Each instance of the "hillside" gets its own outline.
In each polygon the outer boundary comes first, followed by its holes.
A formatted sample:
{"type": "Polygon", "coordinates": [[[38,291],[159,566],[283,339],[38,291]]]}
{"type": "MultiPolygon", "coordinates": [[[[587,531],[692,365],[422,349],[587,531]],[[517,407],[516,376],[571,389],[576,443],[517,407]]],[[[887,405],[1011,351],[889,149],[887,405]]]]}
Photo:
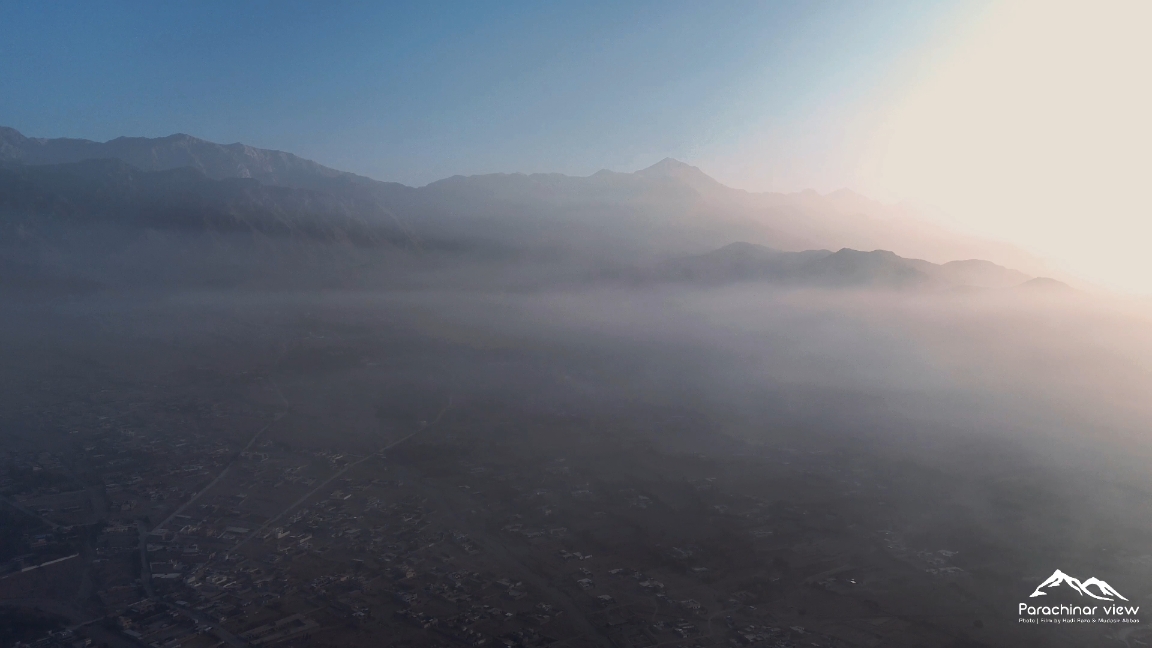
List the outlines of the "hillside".
{"type": "Polygon", "coordinates": [[[0,208],[9,218],[37,216],[75,225],[103,224],[134,228],[255,234],[273,237],[296,237],[371,246],[400,238],[379,207],[371,203],[323,192],[266,185],[252,179],[211,179],[197,169],[186,167],[149,172],[115,159],[95,159],[74,163],[0,168],[0,208]]]}

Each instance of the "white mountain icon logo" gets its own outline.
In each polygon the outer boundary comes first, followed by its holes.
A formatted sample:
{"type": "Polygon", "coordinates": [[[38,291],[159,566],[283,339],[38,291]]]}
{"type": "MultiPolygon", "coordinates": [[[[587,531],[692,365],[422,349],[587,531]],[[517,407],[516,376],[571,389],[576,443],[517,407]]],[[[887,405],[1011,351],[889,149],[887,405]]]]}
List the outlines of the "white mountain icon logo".
{"type": "Polygon", "coordinates": [[[1093,577],[1083,581],[1068,575],[1058,569],[1037,587],[1030,597],[1044,596],[1048,593],[1040,590],[1053,588],[1066,584],[1081,595],[1087,595],[1095,599],[1106,601],[1113,601],[1113,597],[1126,601],[1128,600],[1106,582],[1093,577]],[[1099,594],[1088,588],[1095,586],[1099,594]]]}

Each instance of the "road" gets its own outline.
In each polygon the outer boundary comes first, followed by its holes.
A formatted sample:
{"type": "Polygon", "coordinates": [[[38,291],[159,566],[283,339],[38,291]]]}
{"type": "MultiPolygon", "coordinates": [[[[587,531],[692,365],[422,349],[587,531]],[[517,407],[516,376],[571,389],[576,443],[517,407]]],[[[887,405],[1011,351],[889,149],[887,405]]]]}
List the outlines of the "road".
{"type": "Polygon", "coordinates": [[[315,494],[325,488],[333,481],[339,478],[353,468],[373,458],[381,457],[388,451],[416,436],[434,427],[451,407],[452,400],[450,396],[448,403],[437,415],[433,420],[423,427],[396,441],[377,452],[368,455],[357,461],[346,466],[313,489],[302,496],[274,517],[239,541],[232,547],[231,551],[236,551],[251,539],[257,536],[288,513],[301,505],[315,494]]]}
{"type": "Polygon", "coordinates": [[[34,512],[12,499],[0,497],[0,501],[8,505],[14,509],[31,517],[35,518],[48,525],[53,529],[58,529],[61,525],[58,524],[49,519],[34,512]]]}
{"type": "Polygon", "coordinates": [[[249,450],[264,433],[287,414],[286,410],[277,414],[272,421],[259,430],[242,450],[238,452],[231,462],[223,468],[221,472],[207,485],[174,511],[173,513],[158,524],[153,528],[163,529],[189,506],[195,502],[198,498],[218,484],[238,461],[243,453],[249,450]]]}
{"type": "Polygon", "coordinates": [[[142,585],[148,598],[154,598],[150,565],[147,552],[147,540],[149,532],[145,523],[141,520],[137,520],[138,540],[139,547],[138,551],[141,561],[141,570],[140,577],[142,585]]]}

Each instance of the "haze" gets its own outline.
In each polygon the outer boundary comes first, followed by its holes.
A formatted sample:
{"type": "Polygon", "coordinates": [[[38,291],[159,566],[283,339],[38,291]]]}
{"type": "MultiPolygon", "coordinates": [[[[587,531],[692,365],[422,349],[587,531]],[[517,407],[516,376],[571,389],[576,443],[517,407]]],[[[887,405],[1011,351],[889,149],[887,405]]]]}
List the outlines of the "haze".
{"type": "Polygon", "coordinates": [[[1148,254],[1147,6],[1138,4],[762,3],[710,5],[661,3],[406,6],[304,3],[3,5],[0,14],[0,648],[490,648],[1137,647],[1152,642],[1152,302],[1148,254]]]}

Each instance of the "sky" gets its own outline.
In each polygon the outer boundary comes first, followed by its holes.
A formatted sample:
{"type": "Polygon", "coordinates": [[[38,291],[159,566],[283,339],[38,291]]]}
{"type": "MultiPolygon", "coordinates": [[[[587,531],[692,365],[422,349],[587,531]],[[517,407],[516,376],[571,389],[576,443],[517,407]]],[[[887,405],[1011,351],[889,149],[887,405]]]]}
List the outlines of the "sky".
{"type": "Polygon", "coordinates": [[[588,175],[602,168],[629,172],[670,156],[696,165],[728,185],[756,191],[832,190],[847,187],[886,201],[905,201],[959,230],[1018,243],[1069,271],[1112,287],[1152,294],[1152,260],[1135,242],[1151,234],[1152,203],[1140,195],[1148,173],[1150,63],[1148,2],[941,2],[892,0],[887,2],[523,2],[481,3],[113,2],[0,2],[0,122],[30,136],[110,139],[121,135],[162,136],[179,131],[214,141],[290,151],[332,167],[418,186],[449,175],[522,171],[588,175]]]}

